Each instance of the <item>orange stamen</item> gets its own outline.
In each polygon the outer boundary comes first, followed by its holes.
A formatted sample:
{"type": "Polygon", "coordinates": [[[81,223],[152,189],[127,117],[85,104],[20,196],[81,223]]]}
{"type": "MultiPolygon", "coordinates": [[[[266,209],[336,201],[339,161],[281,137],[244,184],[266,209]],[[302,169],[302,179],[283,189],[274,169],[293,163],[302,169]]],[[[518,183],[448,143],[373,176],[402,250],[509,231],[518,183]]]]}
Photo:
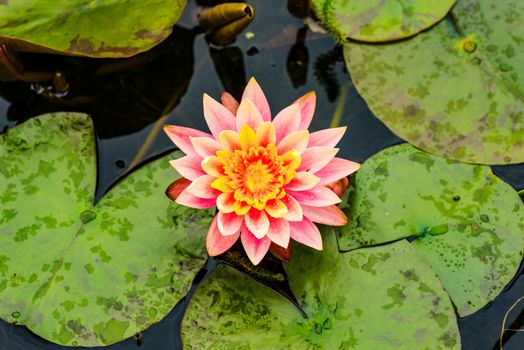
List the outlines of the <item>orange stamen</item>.
{"type": "Polygon", "coordinates": [[[239,138],[241,149],[229,150],[218,150],[216,154],[224,169],[224,175],[213,182],[212,187],[223,192],[233,192],[235,201],[234,209],[237,215],[243,215],[252,207],[260,210],[264,210],[268,202],[275,204],[273,200],[283,198],[286,194],[283,187],[291,181],[296,175],[296,169],[300,164],[301,158],[298,152],[292,150],[280,155],[275,145],[271,143],[260,147],[258,138],[253,129],[246,125],[241,130],[239,138]]]}

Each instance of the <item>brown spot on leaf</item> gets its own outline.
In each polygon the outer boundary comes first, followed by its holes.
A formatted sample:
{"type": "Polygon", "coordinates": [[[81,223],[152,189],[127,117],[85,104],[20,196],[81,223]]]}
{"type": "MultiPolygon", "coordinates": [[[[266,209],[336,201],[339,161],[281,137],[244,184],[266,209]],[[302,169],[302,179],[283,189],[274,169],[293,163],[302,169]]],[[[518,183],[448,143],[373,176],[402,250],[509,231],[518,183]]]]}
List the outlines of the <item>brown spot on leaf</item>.
{"type": "Polygon", "coordinates": [[[70,47],[65,51],[75,54],[80,53],[85,54],[89,56],[97,57],[109,52],[117,53],[123,56],[131,56],[139,52],[137,48],[124,47],[106,46],[103,41],[97,50],[91,40],[85,38],[81,38],[77,35],[72,41],[71,39],[70,47]]]}
{"type": "Polygon", "coordinates": [[[147,38],[155,40],[162,40],[163,36],[164,38],[164,33],[156,34],[150,32],[150,31],[146,29],[142,29],[138,31],[133,34],[138,38],[145,39],[147,38]]]}
{"type": "Polygon", "coordinates": [[[140,51],[136,48],[124,47],[106,46],[103,42],[100,48],[97,52],[99,53],[112,52],[119,53],[125,56],[131,56],[139,52],[140,51]]]}
{"type": "Polygon", "coordinates": [[[408,105],[405,109],[405,112],[406,116],[415,116],[417,115],[419,111],[419,107],[415,105],[411,104],[412,105],[408,105]]]}
{"type": "Polygon", "coordinates": [[[95,52],[93,43],[88,39],[82,39],[81,37],[80,39],[78,35],[71,41],[71,45],[66,51],[73,52],[94,53],[95,52]]]}

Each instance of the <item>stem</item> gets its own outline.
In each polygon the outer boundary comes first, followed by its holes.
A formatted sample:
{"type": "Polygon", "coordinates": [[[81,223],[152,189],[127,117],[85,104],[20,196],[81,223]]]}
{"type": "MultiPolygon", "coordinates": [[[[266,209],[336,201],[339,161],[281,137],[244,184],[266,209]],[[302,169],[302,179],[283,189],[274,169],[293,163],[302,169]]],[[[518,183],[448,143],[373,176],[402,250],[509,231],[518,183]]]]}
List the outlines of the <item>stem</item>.
{"type": "MultiPolygon", "coordinates": [[[[503,350],[503,343],[504,345],[503,338],[504,332],[508,330],[508,329],[505,328],[505,324],[508,316],[513,309],[522,301],[524,300],[524,296],[518,298],[514,304],[509,308],[505,315],[502,323],[499,341],[500,350],[503,350]]],[[[522,330],[517,330],[520,331],[522,330]]]]}

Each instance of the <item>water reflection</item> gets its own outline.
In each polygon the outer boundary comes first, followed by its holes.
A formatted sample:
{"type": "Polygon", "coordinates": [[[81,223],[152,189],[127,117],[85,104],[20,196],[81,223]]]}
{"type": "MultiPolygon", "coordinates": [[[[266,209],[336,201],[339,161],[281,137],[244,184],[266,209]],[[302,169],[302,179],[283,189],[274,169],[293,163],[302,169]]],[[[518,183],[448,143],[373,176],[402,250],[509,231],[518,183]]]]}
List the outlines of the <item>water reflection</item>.
{"type": "Polygon", "coordinates": [[[287,72],[289,77],[292,82],[294,88],[297,88],[306,84],[309,64],[309,52],[305,43],[308,28],[306,27],[298,29],[295,44],[291,47],[288,55],[286,64],[287,68],[287,72]]]}
{"type": "Polygon", "coordinates": [[[193,71],[194,58],[193,53],[194,32],[176,25],[173,34],[160,45],[150,51],[128,59],[110,60],[101,60],[32,54],[22,55],[24,62],[50,65],[49,70],[56,70],[66,77],[70,88],[67,94],[60,96],[53,86],[24,82],[0,83],[0,95],[11,104],[7,112],[7,121],[19,123],[35,116],[50,112],[69,111],[88,113],[92,116],[98,138],[104,139],[126,135],[142,129],[160,117],[167,114],[173,110],[187,90],[193,71]]]}
{"type": "Polygon", "coordinates": [[[222,48],[209,47],[209,53],[216,73],[225,91],[227,91],[233,95],[239,102],[241,98],[242,93],[247,83],[243,53],[239,47],[233,46],[222,48]]]}
{"type": "Polygon", "coordinates": [[[342,53],[342,48],[336,45],[333,49],[319,56],[315,62],[315,76],[320,84],[325,90],[329,100],[332,102],[336,100],[340,93],[340,86],[335,68],[336,68],[337,62],[343,62],[342,53]]]}

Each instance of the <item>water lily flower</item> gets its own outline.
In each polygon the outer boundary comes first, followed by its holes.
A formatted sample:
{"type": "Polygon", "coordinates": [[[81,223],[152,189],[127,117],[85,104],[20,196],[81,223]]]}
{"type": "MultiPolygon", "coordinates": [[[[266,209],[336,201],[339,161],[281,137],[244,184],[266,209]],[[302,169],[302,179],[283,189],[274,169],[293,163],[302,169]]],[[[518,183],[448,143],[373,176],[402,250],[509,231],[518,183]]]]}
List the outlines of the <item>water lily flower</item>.
{"type": "Polygon", "coordinates": [[[222,94],[220,103],[204,93],[203,100],[204,116],[211,133],[181,126],[167,125],[164,129],[168,136],[186,156],[171,161],[171,165],[184,177],[172,184],[165,193],[179,204],[194,208],[208,208],[216,206],[218,210],[209,228],[206,245],[209,256],[214,256],[224,253],[240,238],[249,259],[256,265],[262,260],[272,245],[277,256],[285,256],[291,239],[318,250],[322,250],[322,236],[314,223],[337,226],[347,224],[347,218],[338,207],[340,191],[344,189],[345,178],[361,166],[357,163],[336,157],[338,149],[334,147],[343,136],[346,127],[332,128],[309,133],[308,128],[313,117],[317,98],[314,92],[308,93],[277,114],[273,119],[267,99],[255,79],[251,78],[239,103],[228,93],[222,94]]]}

